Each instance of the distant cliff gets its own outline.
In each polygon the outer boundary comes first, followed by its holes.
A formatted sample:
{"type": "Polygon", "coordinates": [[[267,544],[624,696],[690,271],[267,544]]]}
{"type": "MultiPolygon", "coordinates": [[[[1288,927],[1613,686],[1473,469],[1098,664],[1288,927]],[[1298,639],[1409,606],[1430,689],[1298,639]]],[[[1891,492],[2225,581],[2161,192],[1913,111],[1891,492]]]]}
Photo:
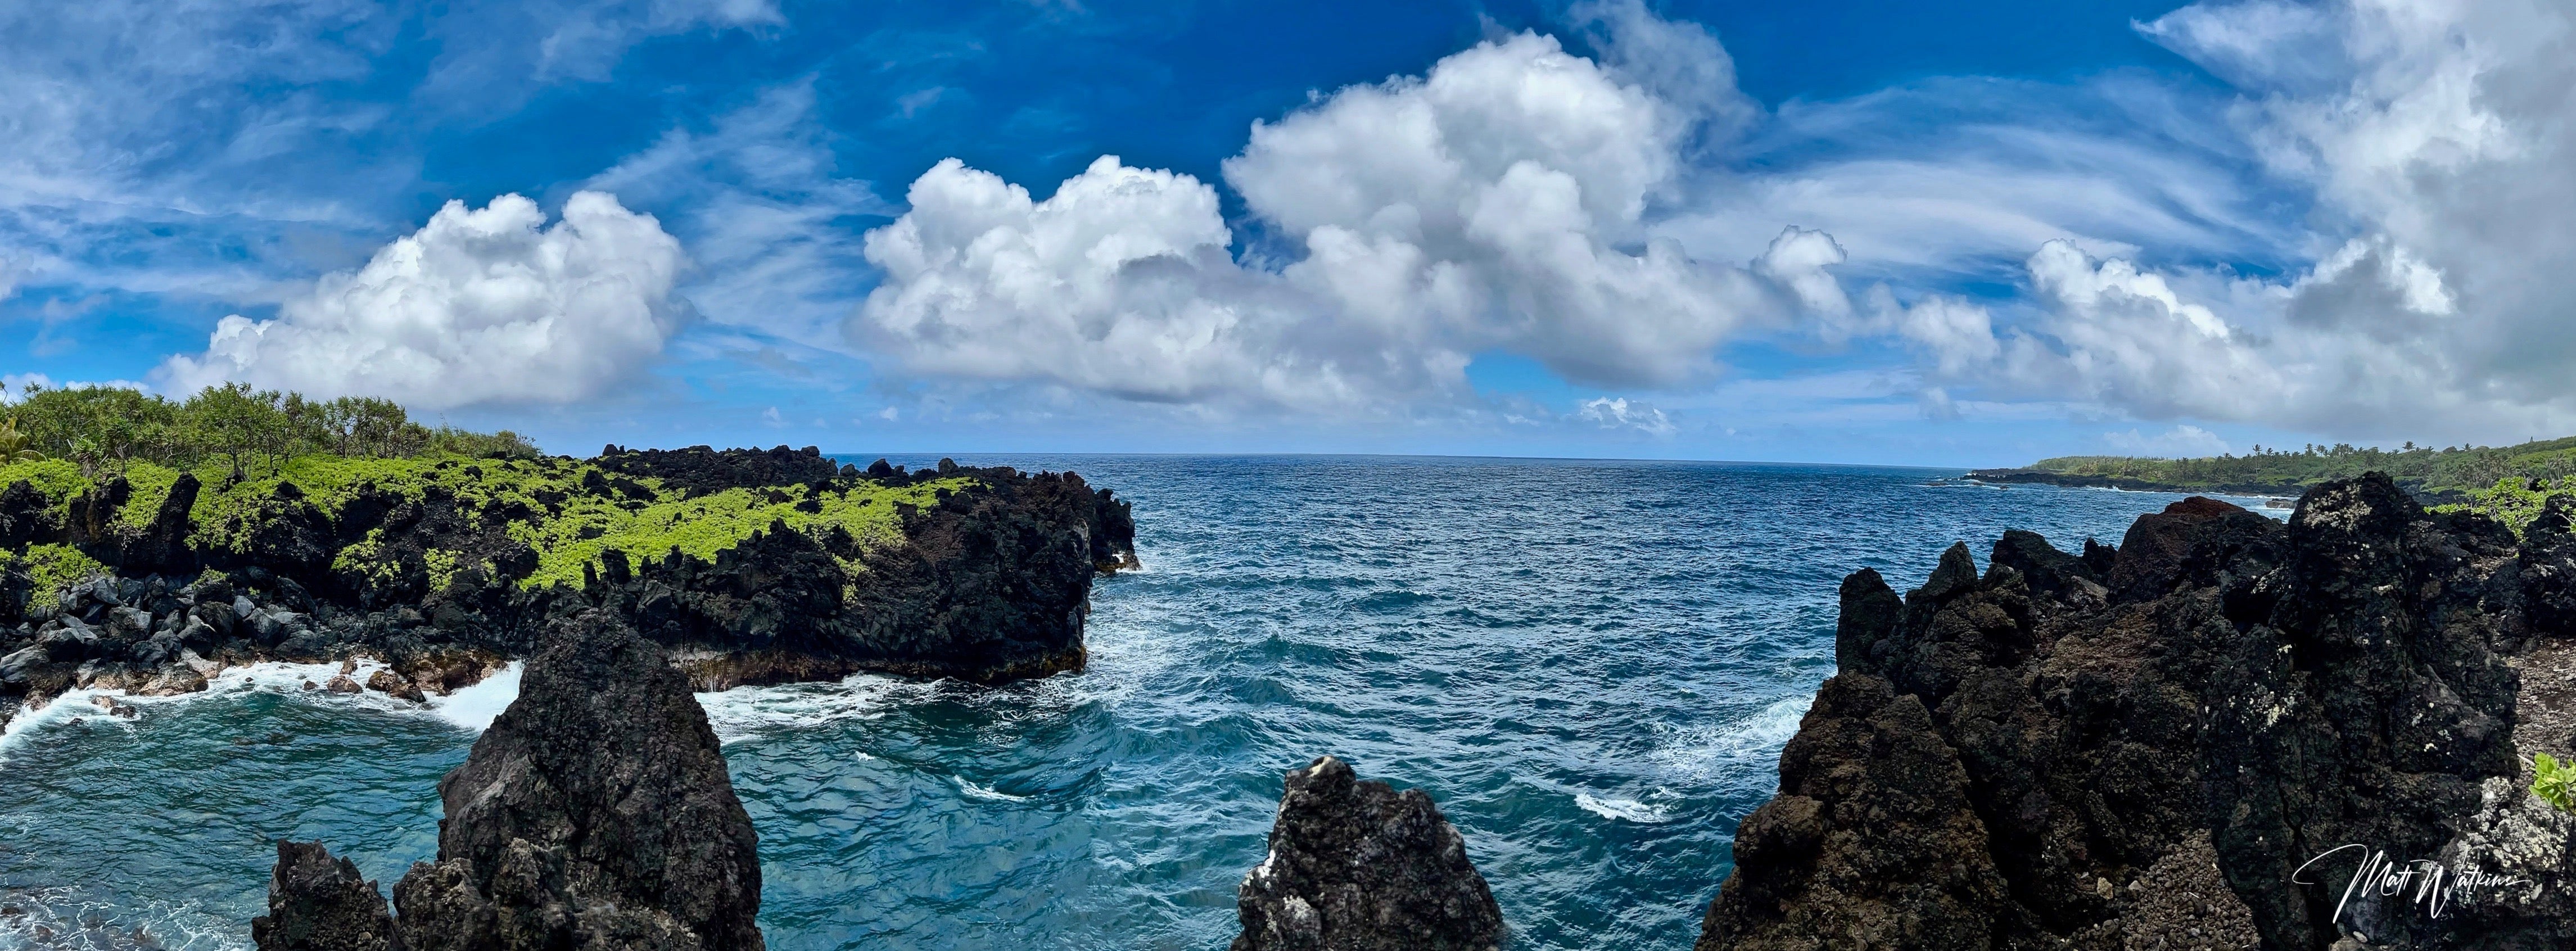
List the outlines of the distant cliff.
{"type": "Polygon", "coordinates": [[[1082,668],[1084,620],[1093,576],[1133,564],[1134,523],[1127,503],[1073,475],[942,465],[925,471],[839,466],[812,449],[632,451],[611,447],[595,460],[299,457],[266,476],[241,479],[135,463],[119,475],[85,476],[72,463],[39,459],[0,466],[0,723],[18,707],[81,685],[182,693],[222,666],[267,659],[382,658],[395,671],[380,689],[441,691],[470,681],[500,659],[526,656],[551,622],[596,607],[612,610],[666,648],[700,688],[841,676],[863,669],[994,682],[1082,668]]]}
{"type": "Polygon", "coordinates": [[[2576,946],[2576,817],[2533,794],[2533,753],[2568,754],[2576,698],[2576,537],[2563,499],[2517,536],[2478,513],[2432,513],[2377,474],[2315,487],[2286,524],[2199,497],[2138,520],[2118,547],[2061,552],[2029,532],[2006,533],[1981,575],[1965,545],[1952,548],[1924,586],[1900,597],[1873,570],[1855,573],[1842,586],[1837,665],[1780,758],[1780,792],[1741,823],[1733,872],[1708,910],[1698,949],[1941,948],[2561,948],[2576,946]]]}

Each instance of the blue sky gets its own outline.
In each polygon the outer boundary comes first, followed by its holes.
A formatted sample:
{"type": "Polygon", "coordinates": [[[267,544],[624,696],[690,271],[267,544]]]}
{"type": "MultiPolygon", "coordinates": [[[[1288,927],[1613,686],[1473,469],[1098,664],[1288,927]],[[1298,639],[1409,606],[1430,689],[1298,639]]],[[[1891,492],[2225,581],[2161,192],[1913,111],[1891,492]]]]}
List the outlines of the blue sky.
{"type": "Polygon", "coordinates": [[[15,380],[130,383],[176,394],[215,381],[397,397],[423,416],[532,433],[555,452],[618,444],[818,444],[834,451],[1420,452],[1983,465],[2072,453],[2194,454],[2317,441],[2491,443],[2576,432],[2570,236],[2568,12],[2533,3],[1581,3],[978,3],[852,6],[765,0],[562,0],[550,3],[104,3],[0,13],[0,208],[0,370],[15,380]]]}

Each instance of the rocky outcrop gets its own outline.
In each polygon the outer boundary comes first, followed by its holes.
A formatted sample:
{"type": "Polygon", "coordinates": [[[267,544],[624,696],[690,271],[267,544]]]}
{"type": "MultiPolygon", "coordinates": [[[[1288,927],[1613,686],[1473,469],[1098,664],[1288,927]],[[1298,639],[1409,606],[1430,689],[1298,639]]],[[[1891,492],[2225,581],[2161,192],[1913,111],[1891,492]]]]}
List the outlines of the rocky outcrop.
{"type": "Polygon", "coordinates": [[[2514,743],[2517,719],[2542,709],[2515,669],[2539,645],[2570,634],[2551,605],[2565,590],[2560,544],[2545,525],[2524,542],[2482,515],[2429,513],[2387,479],[2374,476],[2316,487],[2286,524],[2198,497],[2137,520],[2119,547],[2068,556],[2028,532],[2007,535],[1981,576],[1965,546],[1953,547],[1924,586],[1900,598],[1870,570],[1845,581],[1837,640],[1838,667],[1782,756],[1780,793],[1745,819],[1735,844],[1736,868],[1709,909],[1699,949],[2149,947],[2188,936],[2193,946],[2323,949],[2365,935],[2370,947],[2561,947],[2576,939],[2576,919],[2555,896],[2576,882],[2566,846],[2568,818],[2533,799],[2514,743]],[[2417,872],[2412,885],[2344,900],[2345,885],[2374,853],[2417,872]],[[2427,868],[2448,869],[2443,906],[2415,899],[2427,868]],[[2524,880],[2516,887],[2473,887],[2479,874],[2524,880]]]}
{"type": "Polygon", "coordinates": [[[67,518],[25,481],[0,489],[0,544],[67,547],[111,571],[68,592],[34,591],[24,562],[0,558],[0,720],[73,687],[133,688],[149,682],[185,684],[224,666],[268,659],[379,658],[428,695],[470,682],[494,661],[530,655],[550,628],[588,610],[609,609],[667,648],[701,688],[842,677],[860,669],[992,683],[1082,669],[1090,590],[1096,574],[1134,565],[1130,504],[1072,474],[941,465],[931,470],[840,467],[813,450],[611,450],[593,464],[454,460],[436,463],[437,477],[399,488],[362,482],[322,507],[290,481],[249,485],[225,502],[220,526],[191,521],[206,486],[182,473],[158,501],[140,504],[127,481],[116,477],[64,501],[67,518]],[[861,540],[838,526],[791,528],[783,518],[708,557],[679,551],[596,550],[577,585],[528,583],[541,558],[527,540],[580,493],[592,510],[681,504],[715,493],[747,489],[754,504],[819,514],[825,501],[913,498],[879,509],[894,528],[861,540]],[[546,476],[565,488],[502,491],[546,476]],[[154,507],[147,521],[122,511],[128,503],[154,507]]]}
{"type": "Polygon", "coordinates": [[[742,684],[837,678],[860,669],[993,683],[1082,669],[1088,657],[1083,638],[1091,582],[1098,571],[1132,561],[1133,527],[1127,505],[1067,474],[1010,480],[993,478],[903,516],[906,544],[859,550],[845,538],[818,539],[777,525],[709,562],[681,556],[633,562],[613,554],[597,582],[586,586],[578,604],[603,606],[629,616],[646,635],[668,646],[702,689],[715,690],[742,684]],[[863,570],[852,574],[839,561],[854,555],[863,570]]]}
{"type": "MultiPolygon", "coordinates": [[[[766,945],[757,926],[761,882],[756,833],[733,790],[717,740],[684,677],[667,663],[659,647],[635,634],[612,612],[591,612],[563,626],[527,666],[519,697],[476,742],[468,759],[438,785],[445,811],[436,861],[416,864],[394,888],[393,947],[421,951],[546,951],[571,948],[670,951],[757,951],[766,945]]],[[[317,846],[283,846],[266,923],[255,926],[262,950],[291,947],[289,936],[353,933],[345,922],[383,920],[385,906],[372,885],[354,886],[354,868],[335,878],[304,871],[325,857],[317,846]]]]}
{"type": "Polygon", "coordinates": [[[1232,944],[1233,951],[1487,951],[1501,947],[1505,933],[1498,906],[1466,854],[1464,839],[1420,789],[1397,792],[1384,782],[1361,781],[1343,761],[1327,756],[1286,774],[1286,787],[1264,861],[1247,875],[1238,892],[1242,931],[1232,944]]]}
{"type": "Polygon", "coordinates": [[[398,951],[403,948],[377,883],[364,879],[353,863],[344,858],[334,858],[320,842],[303,843],[281,840],[277,844],[278,858],[270,883],[269,914],[252,919],[253,942],[262,951],[398,951]]]}
{"type": "Polygon", "coordinates": [[[205,689],[209,677],[224,668],[270,659],[316,662],[364,654],[386,664],[367,685],[400,698],[418,701],[475,684],[507,663],[501,652],[456,641],[430,629],[416,611],[335,612],[327,618],[314,613],[317,604],[295,584],[268,576],[265,590],[214,577],[173,586],[164,576],[129,578],[102,576],[25,609],[27,623],[15,632],[0,630],[0,723],[5,723],[21,705],[39,707],[72,688],[92,688],[161,696],[205,689]]]}
{"type": "Polygon", "coordinates": [[[595,461],[601,468],[628,476],[657,478],[698,495],[738,487],[752,488],[825,483],[840,475],[856,475],[856,470],[825,458],[816,446],[793,451],[782,445],[768,450],[715,450],[703,445],[676,450],[630,450],[612,444],[605,447],[595,461]]]}

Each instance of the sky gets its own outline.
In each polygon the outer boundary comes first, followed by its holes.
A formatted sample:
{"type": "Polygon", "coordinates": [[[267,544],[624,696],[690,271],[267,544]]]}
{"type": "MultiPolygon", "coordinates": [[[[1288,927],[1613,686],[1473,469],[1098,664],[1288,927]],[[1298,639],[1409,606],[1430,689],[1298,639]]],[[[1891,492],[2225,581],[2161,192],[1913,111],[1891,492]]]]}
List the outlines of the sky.
{"type": "Polygon", "coordinates": [[[399,399],[421,419],[524,432],[557,453],[604,445],[818,445],[832,452],[1343,452],[1661,458],[1980,466],[2072,454],[2201,455],[2313,443],[2503,444],[2576,432],[2576,11],[2555,0],[2144,3],[1318,2],[1299,4],[1085,0],[830,5],[783,0],[352,1],[0,3],[0,377],[12,384],[116,384],[177,396],[217,383],[399,399]]]}

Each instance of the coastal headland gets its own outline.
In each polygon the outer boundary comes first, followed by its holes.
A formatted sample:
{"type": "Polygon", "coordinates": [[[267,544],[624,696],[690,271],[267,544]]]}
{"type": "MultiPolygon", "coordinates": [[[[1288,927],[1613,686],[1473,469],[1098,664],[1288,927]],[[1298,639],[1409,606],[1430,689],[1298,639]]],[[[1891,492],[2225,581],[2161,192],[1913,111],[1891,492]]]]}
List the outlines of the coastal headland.
{"type": "Polygon", "coordinates": [[[1093,577],[1135,563],[1129,504],[1069,473],[1024,473],[1008,468],[847,466],[810,448],[632,450],[611,446],[595,457],[304,454],[249,471],[130,462],[115,468],[35,457],[0,465],[0,721],[76,687],[162,695],[198,690],[221,668],[271,660],[385,662],[371,682],[326,685],[410,696],[454,690],[535,651],[549,624],[595,608],[614,613],[664,649],[697,689],[842,677],[860,669],[991,683],[1081,669],[1086,658],[1082,634],[1093,577]]]}

